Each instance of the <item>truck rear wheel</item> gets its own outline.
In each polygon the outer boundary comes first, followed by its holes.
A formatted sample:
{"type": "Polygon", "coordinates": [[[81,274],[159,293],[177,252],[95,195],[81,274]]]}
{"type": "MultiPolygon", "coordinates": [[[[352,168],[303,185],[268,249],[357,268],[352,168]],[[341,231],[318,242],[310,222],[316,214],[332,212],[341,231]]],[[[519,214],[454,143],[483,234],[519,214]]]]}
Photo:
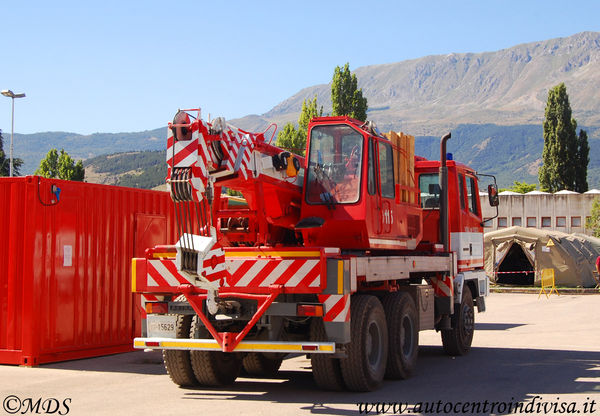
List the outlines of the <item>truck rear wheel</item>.
{"type": "Polygon", "coordinates": [[[419,340],[418,315],[415,303],[409,293],[405,292],[395,292],[385,296],[383,303],[389,331],[389,343],[388,358],[385,376],[390,379],[405,379],[409,377],[414,373],[417,364],[419,340]]]}
{"type": "Polygon", "coordinates": [[[271,377],[276,375],[282,363],[285,354],[275,353],[263,353],[259,352],[255,353],[251,352],[246,355],[243,360],[243,367],[248,375],[258,377],[271,377]]]}
{"type": "MultiPolygon", "coordinates": [[[[190,352],[182,350],[163,350],[163,360],[165,368],[171,379],[174,383],[182,387],[193,386],[198,384],[191,365],[190,352]]],[[[178,315],[176,322],[176,338],[189,338],[192,319],[192,315],[178,315]]],[[[185,301],[185,297],[180,295],[174,302],[181,302],[185,301]]]]}
{"type": "MultiPolygon", "coordinates": [[[[330,354],[311,354],[311,360],[313,377],[317,386],[325,390],[342,391],[345,387],[340,366],[340,359],[336,358],[332,358],[328,356],[330,354]]],[[[327,341],[327,336],[322,319],[313,318],[310,329],[310,337],[311,341],[327,341]]]]}
{"type": "MultiPolygon", "coordinates": [[[[204,386],[223,386],[233,383],[240,373],[242,365],[242,360],[239,353],[225,353],[221,351],[190,351],[191,365],[195,376],[198,382],[204,386]]],[[[190,334],[192,338],[209,338],[210,334],[206,330],[197,316],[195,316],[192,321],[191,330],[190,334]]]]}
{"type": "Polygon", "coordinates": [[[471,292],[465,283],[463,290],[462,299],[461,303],[455,311],[452,317],[452,329],[448,330],[442,330],[442,341],[445,352],[449,355],[456,356],[462,356],[469,352],[472,342],[474,331],[474,306],[471,292]]]}
{"type": "Polygon", "coordinates": [[[383,307],[381,303],[375,296],[367,295],[354,295],[351,299],[351,341],[346,347],[347,358],[339,360],[345,385],[350,391],[371,391],[375,389],[382,383],[386,370],[388,350],[388,331],[383,307]]]}

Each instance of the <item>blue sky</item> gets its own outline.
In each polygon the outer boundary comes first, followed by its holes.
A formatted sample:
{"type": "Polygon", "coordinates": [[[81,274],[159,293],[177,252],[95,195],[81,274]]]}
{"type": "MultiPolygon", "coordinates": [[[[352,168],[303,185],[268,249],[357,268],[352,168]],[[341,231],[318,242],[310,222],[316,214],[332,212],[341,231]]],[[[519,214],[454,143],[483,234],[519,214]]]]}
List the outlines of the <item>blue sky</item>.
{"type": "MultiPolygon", "coordinates": [[[[568,36],[583,31],[600,31],[600,1],[529,1],[525,0],[433,1],[258,1],[112,1],[13,1],[5,0],[0,6],[0,51],[3,63],[0,67],[0,88],[26,93],[28,97],[15,101],[15,132],[67,131],[79,133],[140,131],[164,126],[178,108],[202,107],[204,113],[229,119],[251,114],[262,114],[304,87],[329,82],[335,66],[349,62],[351,68],[400,61],[433,54],[492,51],[528,42],[568,36]]],[[[0,95],[0,130],[9,135],[11,127],[11,100],[0,95]]]]}

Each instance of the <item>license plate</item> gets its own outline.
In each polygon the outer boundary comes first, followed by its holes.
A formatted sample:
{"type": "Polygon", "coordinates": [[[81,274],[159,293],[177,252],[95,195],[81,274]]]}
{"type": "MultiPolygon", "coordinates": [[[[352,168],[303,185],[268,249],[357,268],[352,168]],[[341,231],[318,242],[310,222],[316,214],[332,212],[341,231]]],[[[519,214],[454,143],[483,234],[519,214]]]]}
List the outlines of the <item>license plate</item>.
{"type": "Polygon", "coordinates": [[[147,325],[148,337],[172,338],[176,338],[176,321],[177,317],[173,315],[147,315],[147,325]]]}

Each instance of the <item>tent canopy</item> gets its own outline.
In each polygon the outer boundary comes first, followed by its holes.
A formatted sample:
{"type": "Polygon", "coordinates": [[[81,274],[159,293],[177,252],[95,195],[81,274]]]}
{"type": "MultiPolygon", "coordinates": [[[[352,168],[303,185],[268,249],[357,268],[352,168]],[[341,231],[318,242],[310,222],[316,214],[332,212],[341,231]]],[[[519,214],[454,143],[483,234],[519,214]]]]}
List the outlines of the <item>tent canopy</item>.
{"type": "Polygon", "coordinates": [[[600,254],[600,239],[580,234],[567,234],[556,231],[547,231],[531,228],[511,227],[484,234],[485,262],[486,272],[493,282],[529,285],[533,284],[539,286],[542,269],[551,268],[555,269],[555,282],[557,286],[574,287],[594,287],[596,283],[593,277],[596,259],[600,254]]]}

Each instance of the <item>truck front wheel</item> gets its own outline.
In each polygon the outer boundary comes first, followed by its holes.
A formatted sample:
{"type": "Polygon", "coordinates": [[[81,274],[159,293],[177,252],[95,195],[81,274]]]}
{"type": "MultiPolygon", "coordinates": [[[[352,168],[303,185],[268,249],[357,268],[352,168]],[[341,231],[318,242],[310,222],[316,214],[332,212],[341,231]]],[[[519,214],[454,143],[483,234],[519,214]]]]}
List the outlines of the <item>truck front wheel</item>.
{"type": "Polygon", "coordinates": [[[351,341],[346,347],[347,358],[339,360],[345,385],[350,391],[371,391],[377,388],[382,383],[385,373],[388,355],[388,330],[383,306],[377,297],[369,295],[354,295],[351,299],[351,341]]]}
{"type": "Polygon", "coordinates": [[[466,283],[463,288],[462,300],[460,305],[455,305],[455,311],[452,317],[452,329],[448,330],[442,330],[442,341],[445,352],[449,355],[456,356],[462,356],[469,352],[471,346],[474,333],[474,306],[471,292],[466,283]]]}

